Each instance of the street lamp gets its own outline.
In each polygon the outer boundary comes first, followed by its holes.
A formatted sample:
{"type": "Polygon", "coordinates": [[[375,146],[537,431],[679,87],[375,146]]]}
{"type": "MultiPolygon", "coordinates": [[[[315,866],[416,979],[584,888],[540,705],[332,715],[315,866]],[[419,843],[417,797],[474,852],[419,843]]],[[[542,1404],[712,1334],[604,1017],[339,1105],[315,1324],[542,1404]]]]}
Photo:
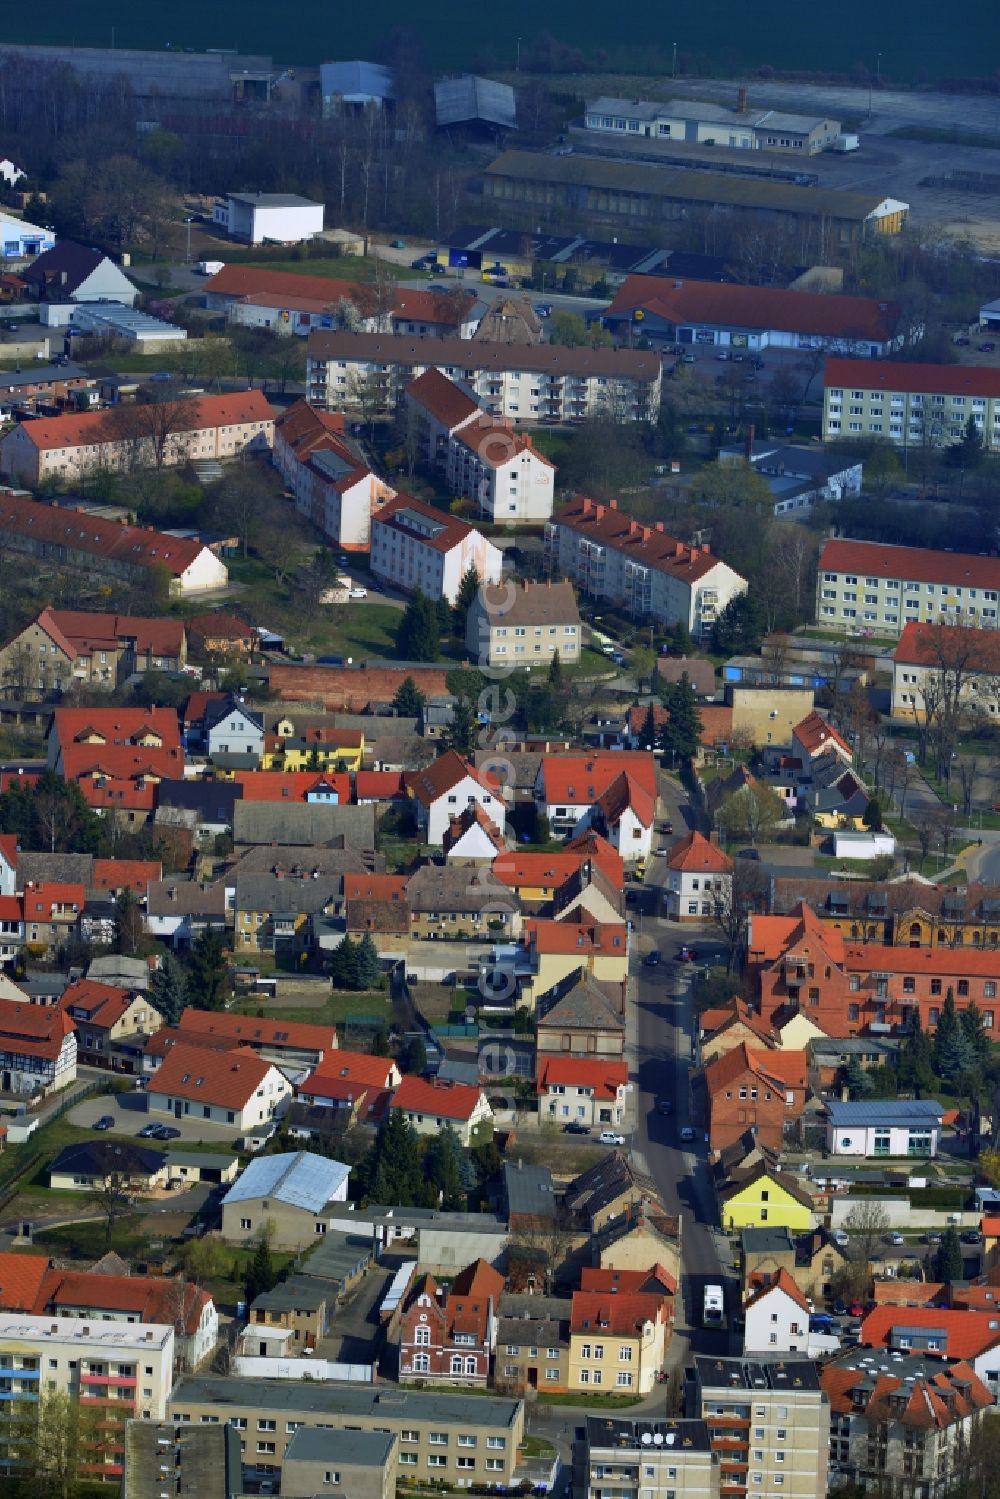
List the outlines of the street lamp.
{"type": "Polygon", "coordinates": [[[191,255],[191,225],[193,221],[192,215],[185,218],[187,242],[186,249],[186,263],[190,263],[191,255]]]}
{"type": "Polygon", "coordinates": [[[516,54],[515,71],[519,71],[520,61],[521,38],[519,35],[516,40],[516,54]]]}
{"type": "Polygon", "coordinates": [[[676,78],[677,64],[677,50],[678,44],[676,40],[672,44],[673,51],[672,72],[672,77],[676,78]]]}

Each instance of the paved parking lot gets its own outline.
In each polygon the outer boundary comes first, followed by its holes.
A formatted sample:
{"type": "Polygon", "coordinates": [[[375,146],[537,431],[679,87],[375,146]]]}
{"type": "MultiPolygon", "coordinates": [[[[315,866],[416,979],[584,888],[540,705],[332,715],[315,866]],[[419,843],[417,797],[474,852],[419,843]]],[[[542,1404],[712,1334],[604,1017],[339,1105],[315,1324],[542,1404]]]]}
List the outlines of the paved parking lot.
{"type": "Polygon", "coordinates": [[[78,1126],[89,1127],[104,1114],[114,1117],[115,1123],[112,1133],[135,1137],[143,1127],[152,1122],[168,1124],[181,1131],[177,1142],[208,1142],[230,1147],[241,1131],[232,1127],[194,1119],[175,1119],[159,1113],[151,1114],[148,1109],[148,1099],[143,1091],[133,1093],[89,1098],[70,1110],[68,1114],[69,1121],[78,1126]]]}

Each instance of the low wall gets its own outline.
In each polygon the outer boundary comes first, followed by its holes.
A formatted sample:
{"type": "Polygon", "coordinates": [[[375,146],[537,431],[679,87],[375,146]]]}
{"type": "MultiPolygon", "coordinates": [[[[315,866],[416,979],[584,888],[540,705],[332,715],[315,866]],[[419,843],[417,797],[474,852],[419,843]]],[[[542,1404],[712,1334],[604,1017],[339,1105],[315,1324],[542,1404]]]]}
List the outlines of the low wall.
{"type": "Polygon", "coordinates": [[[374,1383],[374,1366],[366,1364],[348,1364],[319,1359],[239,1356],[234,1359],[234,1370],[240,1377],[259,1378],[331,1380],[353,1383],[374,1383]]]}

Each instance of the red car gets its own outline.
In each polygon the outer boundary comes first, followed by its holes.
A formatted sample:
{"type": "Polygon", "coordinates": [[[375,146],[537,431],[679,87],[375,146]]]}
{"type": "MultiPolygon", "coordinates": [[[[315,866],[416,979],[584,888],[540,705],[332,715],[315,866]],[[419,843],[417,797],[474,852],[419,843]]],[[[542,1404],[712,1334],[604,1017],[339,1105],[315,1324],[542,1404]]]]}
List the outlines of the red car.
{"type": "Polygon", "coordinates": [[[693,949],[685,945],[679,948],[676,955],[676,960],[681,962],[688,961],[695,961],[695,953],[693,949]]]}
{"type": "Polygon", "coordinates": [[[864,1307],[859,1301],[853,1301],[849,1306],[848,1311],[850,1316],[856,1318],[861,1318],[864,1314],[864,1307]]]}

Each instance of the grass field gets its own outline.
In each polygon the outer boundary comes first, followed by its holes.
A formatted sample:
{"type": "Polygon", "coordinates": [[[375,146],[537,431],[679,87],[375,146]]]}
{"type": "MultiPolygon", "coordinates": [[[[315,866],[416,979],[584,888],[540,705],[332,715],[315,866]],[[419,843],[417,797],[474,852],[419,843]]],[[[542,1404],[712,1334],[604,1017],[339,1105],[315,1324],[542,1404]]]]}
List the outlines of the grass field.
{"type": "Polygon", "coordinates": [[[99,0],[82,10],[61,0],[44,8],[9,11],[4,24],[5,41],[107,47],[128,48],[229,48],[268,54],[281,63],[314,63],[326,58],[379,58],[394,26],[414,34],[433,68],[468,68],[490,72],[513,70],[518,50],[524,68],[546,34],[589,61],[599,58],[602,69],[657,74],[668,84],[675,44],[681,71],[738,74],[757,67],[849,74],[862,67],[875,71],[877,53],[881,53],[881,77],[887,81],[910,82],[957,76],[988,76],[994,67],[988,37],[996,32],[986,6],[975,6],[963,25],[933,0],[873,6],[865,0],[847,0],[842,7],[820,10],[769,0],[756,7],[711,0],[697,7],[671,9],[645,1],[615,24],[604,6],[552,0],[543,9],[529,0],[512,0],[495,27],[473,26],[465,8],[442,4],[418,15],[396,0],[377,8],[332,7],[324,0],[303,0],[290,27],[287,14],[268,6],[220,0],[207,9],[200,0],[176,0],[168,12],[127,4],[125,0],[99,0]]]}

